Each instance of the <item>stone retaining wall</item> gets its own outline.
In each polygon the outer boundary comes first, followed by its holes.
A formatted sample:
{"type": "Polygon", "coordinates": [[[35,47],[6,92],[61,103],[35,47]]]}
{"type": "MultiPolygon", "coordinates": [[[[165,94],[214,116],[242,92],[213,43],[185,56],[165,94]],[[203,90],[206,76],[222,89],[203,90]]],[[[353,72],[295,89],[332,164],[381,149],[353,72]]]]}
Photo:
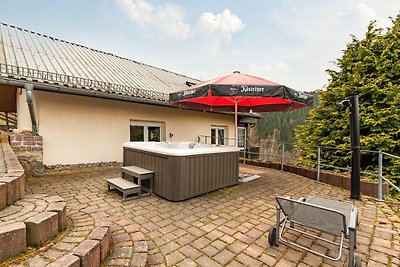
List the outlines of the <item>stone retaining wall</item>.
{"type": "Polygon", "coordinates": [[[8,143],[8,137],[0,134],[0,139],[2,152],[4,159],[6,173],[0,176],[0,210],[4,209],[6,206],[11,205],[25,196],[25,175],[23,167],[22,167],[12,149],[8,143]]]}
{"type": "MultiPolygon", "coordinates": [[[[328,184],[349,190],[351,186],[350,176],[342,174],[323,170],[324,171],[320,171],[320,180],[318,181],[328,184]]],[[[292,173],[315,180],[317,180],[317,170],[313,169],[309,169],[304,167],[284,164],[283,171],[292,173]]],[[[361,194],[376,197],[378,197],[378,184],[369,180],[363,179],[360,184],[360,188],[361,194]]],[[[245,159],[241,158],[239,162],[251,165],[281,170],[281,163],[256,160],[245,159]]],[[[382,188],[382,194],[385,195],[389,193],[389,186],[387,183],[383,183],[382,188]]]]}
{"type": "Polygon", "coordinates": [[[27,176],[41,176],[45,168],[43,161],[43,137],[38,135],[32,135],[32,132],[28,131],[22,131],[14,130],[10,135],[10,144],[17,156],[24,169],[27,176]]]}
{"type": "MultiPolygon", "coordinates": [[[[16,132],[10,136],[10,141],[13,146],[14,152],[9,144],[7,135],[0,134],[0,160],[4,161],[0,175],[0,262],[21,253],[29,246],[38,247],[48,240],[53,238],[66,227],[66,202],[60,196],[50,196],[43,194],[29,195],[25,197],[25,172],[19,161],[24,153],[36,153],[42,161],[42,138],[38,136],[32,136],[30,132],[16,132]]],[[[83,266],[99,266],[100,262],[104,261],[109,251],[111,239],[109,222],[102,220],[96,227],[88,225],[88,221],[94,221],[89,215],[72,213],[70,217],[74,223],[74,230],[61,241],[51,247],[56,254],[61,254],[60,257],[50,262],[52,267],[83,266]]],[[[30,266],[36,266],[35,260],[44,261],[40,256],[36,256],[28,260],[30,266]]]]}

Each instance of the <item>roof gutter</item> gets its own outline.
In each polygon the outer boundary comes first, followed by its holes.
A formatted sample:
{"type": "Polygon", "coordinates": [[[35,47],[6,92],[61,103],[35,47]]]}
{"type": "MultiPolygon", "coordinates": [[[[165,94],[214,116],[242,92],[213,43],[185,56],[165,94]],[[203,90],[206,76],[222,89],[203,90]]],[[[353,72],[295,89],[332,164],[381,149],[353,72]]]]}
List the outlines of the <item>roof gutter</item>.
{"type": "MultiPolygon", "coordinates": [[[[166,106],[170,107],[169,102],[164,102],[160,100],[156,100],[139,98],[131,96],[127,96],[109,93],[92,90],[75,88],[71,88],[63,86],[55,85],[49,85],[37,82],[29,82],[36,90],[40,90],[54,92],[85,96],[116,100],[132,102],[147,104],[162,106],[166,106]]],[[[0,84],[3,84],[20,87],[25,87],[26,82],[7,78],[0,77],[0,84]]]]}
{"type": "MultiPolygon", "coordinates": [[[[173,108],[178,108],[173,106],[169,105],[169,103],[158,100],[139,98],[131,96],[127,96],[115,94],[92,90],[83,89],[66,87],[65,86],[45,84],[37,82],[30,82],[28,83],[34,86],[35,90],[39,90],[77,95],[100,98],[105,99],[109,99],[121,101],[132,102],[146,104],[161,106],[173,108]]],[[[26,82],[18,80],[2,77],[0,77],[0,84],[9,85],[19,87],[25,87],[26,82]]],[[[255,113],[251,114],[252,113],[243,114],[239,112],[239,115],[243,115],[249,117],[253,117],[260,118],[261,116],[255,113]]],[[[234,114],[231,112],[210,112],[215,113],[231,115],[234,114]]]]}
{"type": "Polygon", "coordinates": [[[38,131],[36,117],[33,102],[33,91],[34,87],[32,84],[26,83],[25,82],[24,87],[26,91],[26,102],[27,102],[31,120],[32,126],[32,135],[38,135],[38,131]]]}

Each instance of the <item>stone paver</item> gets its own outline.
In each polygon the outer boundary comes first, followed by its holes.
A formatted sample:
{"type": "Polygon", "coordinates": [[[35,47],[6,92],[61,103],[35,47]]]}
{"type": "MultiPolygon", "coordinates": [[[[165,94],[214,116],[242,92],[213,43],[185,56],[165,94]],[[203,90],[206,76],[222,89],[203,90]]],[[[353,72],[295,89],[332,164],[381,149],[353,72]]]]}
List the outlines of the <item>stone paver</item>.
{"type": "MultiPolygon", "coordinates": [[[[106,191],[106,179],[117,176],[121,171],[117,168],[109,168],[89,170],[67,174],[48,175],[38,179],[27,179],[28,184],[27,188],[28,192],[38,194],[45,193],[61,196],[67,203],[70,212],[84,212],[99,221],[106,219],[111,222],[110,230],[117,252],[109,262],[109,266],[142,266],[144,260],[151,266],[166,266],[170,265],[185,266],[345,266],[349,254],[345,251],[341,262],[333,262],[281,244],[279,247],[270,247],[267,240],[268,230],[275,222],[275,196],[280,195],[290,195],[296,197],[311,195],[319,195],[347,199],[350,192],[299,176],[270,169],[242,166],[243,171],[260,174],[261,178],[248,183],[238,185],[181,202],[170,202],[154,195],[133,200],[122,202],[119,193],[106,191]]],[[[398,266],[399,250],[399,217],[384,203],[380,203],[370,198],[364,197],[362,202],[355,202],[360,211],[359,243],[356,254],[362,258],[364,266],[373,262],[374,266],[385,265],[398,266]]],[[[302,243],[321,251],[331,253],[331,246],[295,234],[290,236],[302,243]]],[[[90,222],[83,220],[73,231],[83,233],[89,230],[90,222]]]]}

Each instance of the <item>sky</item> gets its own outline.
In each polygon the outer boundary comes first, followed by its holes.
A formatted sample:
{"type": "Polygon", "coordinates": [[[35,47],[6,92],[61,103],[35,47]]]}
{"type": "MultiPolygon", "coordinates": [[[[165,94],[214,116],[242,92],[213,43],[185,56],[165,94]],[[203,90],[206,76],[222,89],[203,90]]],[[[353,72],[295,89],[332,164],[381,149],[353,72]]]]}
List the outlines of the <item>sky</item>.
{"type": "Polygon", "coordinates": [[[353,35],[362,39],[371,20],[377,20],[377,26],[384,28],[392,26],[390,17],[395,17],[400,11],[400,0],[245,0],[88,0],[42,0],[38,1],[22,0],[0,0],[0,21],[9,24],[121,56],[201,80],[207,80],[232,73],[237,70],[247,74],[258,76],[290,87],[300,91],[311,91],[325,88],[329,78],[325,69],[335,69],[335,60],[341,57],[343,51],[353,35]]]}

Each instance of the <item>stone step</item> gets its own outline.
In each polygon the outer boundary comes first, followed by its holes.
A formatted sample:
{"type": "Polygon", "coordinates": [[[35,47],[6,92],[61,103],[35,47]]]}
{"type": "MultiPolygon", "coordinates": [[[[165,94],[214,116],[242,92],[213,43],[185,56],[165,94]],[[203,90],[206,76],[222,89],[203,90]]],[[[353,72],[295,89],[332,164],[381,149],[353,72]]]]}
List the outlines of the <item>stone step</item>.
{"type": "Polygon", "coordinates": [[[25,219],[26,231],[26,241],[29,246],[37,246],[53,238],[57,235],[59,229],[58,224],[58,214],[55,212],[42,212],[26,220],[25,219]]]}
{"type": "MultiPolygon", "coordinates": [[[[6,186],[6,192],[5,196],[6,198],[6,205],[12,205],[18,200],[22,199],[25,195],[25,176],[23,171],[18,171],[20,172],[9,172],[4,175],[0,178],[0,183],[4,183],[6,186]]],[[[0,204],[2,207],[3,205],[0,204]]]]}
{"type": "Polygon", "coordinates": [[[24,170],[12,149],[8,143],[8,136],[0,134],[0,140],[1,138],[0,147],[0,210],[4,209],[8,205],[14,204],[17,200],[22,199],[25,195],[25,175],[24,170]]]}
{"type": "Polygon", "coordinates": [[[20,253],[26,249],[26,228],[25,224],[21,222],[16,222],[18,223],[14,223],[4,226],[0,227],[0,260],[7,259],[5,258],[11,257],[20,253]]]}
{"type": "Polygon", "coordinates": [[[7,194],[6,196],[7,192],[6,183],[0,182],[0,210],[3,210],[7,205],[7,194]]]}
{"type": "Polygon", "coordinates": [[[17,201],[12,205],[10,205],[0,211],[0,239],[0,244],[9,244],[8,240],[9,236],[16,236],[13,244],[17,247],[16,249],[5,247],[4,249],[0,249],[0,259],[11,257],[16,255],[25,249],[26,245],[33,246],[37,246],[52,238],[65,228],[66,220],[66,203],[61,197],[55,196],[50,196],[43,194],[37,195],[28,195],[27,197],[17,201]],[[21,234],[21,230],[16,232],[15,225],[24,226],[23,234],[21,234]]]}
{"type": "Polygon", "coordinates": [[[109,251],[111,238],[109,227],[96,227],[89,236],[89,240],[90,239],[96,240],[100,242],[100,260],[103,261],[105,260],[109,251]]]}
{"type": "Polygon", "coordinates": [[[49,196],[45,194],[37,194],[35,195],[28,195],[24,198],[20,200],[0,211],[0,226],[3,225],[16,222],[24,222],[28,219],[40,213],[40,212],[51,211],[57,212],[59,217],[60,217],[58,221],[61,221],[62,226],[65,227],[65,220],[66,212],[65,208],[67,203],[60,197],[56,196],[49,196]]]}
{"type": "Polygon", "coordinates": [[[80,259],[80,266],[83,267],[100,266],[100,242],[97,240],[90,240],[90,239],[84,241],[75,248],[73,252],[73,255],[78,256],[80,259]]]}
{"type": "Polygon", "coordinates": [[[71,228],[65,235],[61,235],[56,242],[54,239],[50,246],[46,246],[44,250],[39,249],[38,253],[33,257],[27,259],[22,262],[18,261],[19,266],[36,266],[35,264],[43,266],[60,267],[100,266],[98,264],[105,259],[108,254],[110,247],[111,238],[110,223],[107,218],[102,217],[100,218],[90,215],[86,212],[79,210],[67,209],[67,217],[71,228]]]}

